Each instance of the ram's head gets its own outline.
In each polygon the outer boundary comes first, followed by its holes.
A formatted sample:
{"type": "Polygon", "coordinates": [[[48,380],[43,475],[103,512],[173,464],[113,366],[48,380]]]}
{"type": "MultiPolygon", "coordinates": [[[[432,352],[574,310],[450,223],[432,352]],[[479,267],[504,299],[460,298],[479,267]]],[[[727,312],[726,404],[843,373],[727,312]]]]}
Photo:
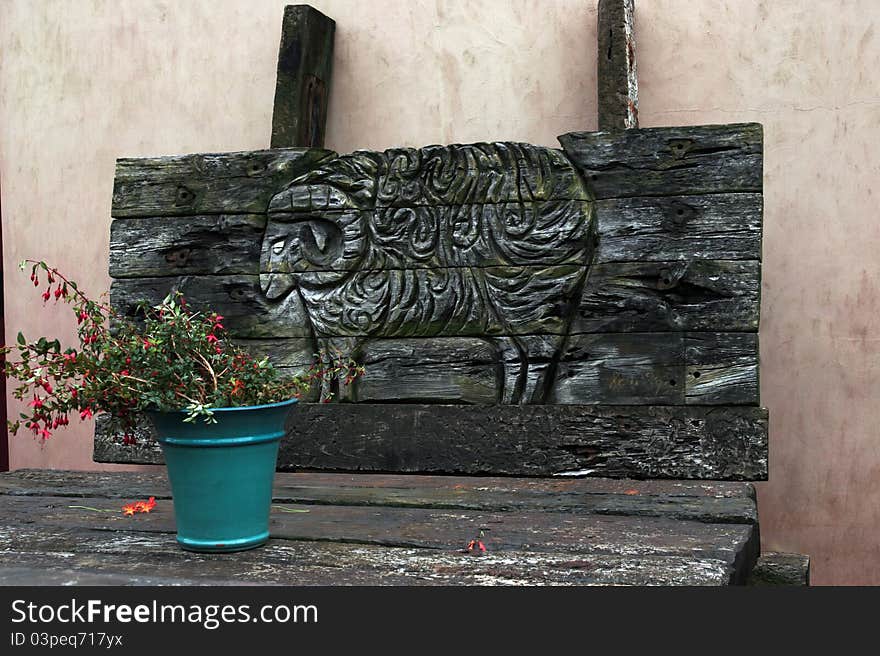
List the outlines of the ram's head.
{"type": "Polygon", "coordinates": [[[261,267],[263,291],[269,299],[277,299],[289,294],[295,286],[321,286],[335,283],[356,267],[364,252],[364,223],[363,210],[358,207],[353,199],[334,185],[313,178],[326,175],[326,171],[304,175],[273,197],[268,208],[267,225],[262,246],[261,267]]]}

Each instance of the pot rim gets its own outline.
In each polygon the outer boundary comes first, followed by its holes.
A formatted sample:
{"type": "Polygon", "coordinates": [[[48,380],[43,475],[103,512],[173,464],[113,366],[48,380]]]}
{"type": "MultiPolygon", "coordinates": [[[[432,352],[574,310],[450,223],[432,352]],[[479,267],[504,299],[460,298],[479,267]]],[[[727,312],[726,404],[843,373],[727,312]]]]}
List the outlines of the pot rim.
{"type": "MultiPolygon", "coordinates": [[[[217,412],[222,412],[243,411],[264,409],[281,407],[287,405],[292,405],[298,402],[298,398],[294,397],[284,401],[267,404],[228,407],[208,408],[212,413],[217,412]]],[[[190,411],[186,409],[172,410],[164,410],[153,409],[145,411],[150,413],[167,414],[178,414],[183,413],[188,414],[190,411]]]]}

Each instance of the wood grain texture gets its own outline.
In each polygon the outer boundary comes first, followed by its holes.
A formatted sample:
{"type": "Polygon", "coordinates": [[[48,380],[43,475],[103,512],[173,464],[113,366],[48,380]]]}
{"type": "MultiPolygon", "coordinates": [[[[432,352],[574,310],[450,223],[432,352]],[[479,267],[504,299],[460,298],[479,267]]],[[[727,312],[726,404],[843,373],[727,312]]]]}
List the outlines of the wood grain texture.
{"type": "Polygon", "coordinates": [[[597,12],[597,39],[598,43],[597,60],[598,116],[599,129],[603,131],[638,128],[638,90],[635,45],[635,13],[634,0],[599,0],[597,12]]]}
{"type": "MultiPolygon", "coordinates": [[[[461,553],[469,540],[483,530],[483,540],[490,553],[518,558],[522,554],[612,555],[637,559],[642,556],[655,557],[709,558],[724,561],[730,578],[740,582],[756,556],[757,530],[750,524],[714,524],[653,517],[563,513],[522,510],[507,512],[365,506],[279,506],[272,513],[270,531],[275,540],[368,545],[377,547],[418,549],[425,553],[461,553]],[[284,509],[309,510],[305,512],[286,513],[284,509]]],[[[36,526],[50,528],[85,528],[105,533],[128,532],[136,525],[138,535],[145,536],[174,533],[173,507],[170,501],[161,502],[152,513],[137,518],[136,524],[118,512],[118,499],[91,498],[87,506],[110,513],[74,508],[68,497],[20,497],[2,496],[0,500],[4,544],[27,517],[40,516],[36,526]]]]}
{"type": "Polygon", "coordinates": [[[183,552],[170,533],[117,530],[110,532],[29,524],[13,527],[0,525],[0,578],[6,585],[183,585],[187,586],[252,585],[372,585],[477,585],[484,586],[517,585],[729,585],[736,577],[735,568],[726,559],[701,556],[586,554],[573,558],[571,553],[518,552],[506,551],[476,557],[458,551],[272,539],[265,547],[221,558],[216,556],[183,552]]]}
{"type": "MultiPolygon", "coordinates": [[[[612,263],[593,266],[573,318],[570,332],[757,331],[760,301],[760,264],[755,261],[666,262],[612,263]]],[[[267,298],[258,275],[235,275],[116,279],[111,288],[112,303],[129,315],[138,300],[158,303],[171,289],[179,289],[198,305],[209,305],[229,319],[230,329],[236,337],[307,337],[302,327],[308,325],[298,294],[280,295],[280,301],[267,298]]],[[[582,271],[573,266],[551,267],[489,267],[484,275],[475,270],[472,277],[491,276],[501,295],[505,285],[511,285],[510,300],[526,298],[528,313],[511,314],[503,324],[484,318],[476,289],[473,303],[458,295],[454,302],[473,315],[459,313],[457,322],[446,323],[440,336],[467,336],[517,334],[565,334],[565,306],[549,302],[575,286],[582,271]]],[[[426,337],[420,323],[401,324],[395,333],[377,323],[366,333],[356,326],[328,326],[323,335],[407,336],[409,330],[426,337]]],[[[413,280],[425,278],[424,283],[459,280],[452,268],[443,270],[412,270],[413,280]]],[[[315,292],[311,303],[318,305],[323,297],[315,292]]],[[[455,284],[466,285],[470,277],[455,284]]]]}
{"type": "MultiPolygon", "coordinates": [[[[755,333],[606,333],[570,335],[556,368],[548,404],[640,405],[759,405],[758,342],[755,333]]],[[[368,339],[357,354],[357,360],[365,365],[368,373],[355,382],[349,399],[358,402],[393,402],[491,404],[500,402],[503,383],[500,355],[491,340],[471,337],[368,339]]],[[[315,360],[316,342],[306,337],[287,340],[237,340],[241,345],[260,357],[266,356],[289,375],[304,373],[315,360]]]]}
{"type": "Polygon", "coordinates": [[[110,297],[112,306],[123,315],[132,317],[137,316],[138,304],[144,302],[155,305],[170,293],[180,291],[194,309],[210,308],[225,317],[224,324],[232,336],[258,338],[277,337],[292,338],[310,336],[309,323],[297,295],[291,295],[278,302],[269,301],[261,291],[260,277],[256,275],[220,275],[214,276],[188,276],[149,278],[115,279],[111,285],[110,297]]]}
{"type": "Polygon", "coordinates": [[[748,579],[748,585],[757,586],[810,586],[810,556],[801,554],[774,552],[761,553],[748,579]]]}
{"type": "Polygon", "coordinates": [[[564,150],[579,169],[596,199],[644,196],[669,196],[740,192],[762,192],[763,132],[761,124],[741,124],[654,128],[605,132],[573,132],[558,137],[564,150]]]}
{"type": "MultiPolygon", "coordinates": [[[[281,501],[302,488],[315,488],[336,490],[354,488],[372,490],[371,494],[381,499],[388,490],[421,490],[431,494],[444,490],[500,493],[512,499],[520,494],[557,495],[607,494],[628,496],[633,490],[633,480],[591,477],[521,478],[505,476],[469,476],[353,473],[349,474],[325,472],[277,472],[275,479],[275,497],[281,501]]],[[[20,495],[135,497],[161,489],[168,482],[164,469],[142,472],[110,472],[21,469],[0,474],[0,494],[20,495]]],[[[695,498],[757,499],[753,483],[733,481],[649,480],[638,480],[637,492],[644,495],[695,498]]]]}
{"type": "MultiPolygon", "coordinates": [[[[761,259],[762,195],[742,193],[695,196],[610,199],[596,202],[595,207],[599,238],[595,261],[599,263],[645,261],[734,260],[757,260],[761,259]]],[[[261,250],[302,230],[305,224],[274,224],[271,233],[267,235],[265,215],[204,215],[188,217],[147,217],[111,222],[110,275],[115,278],[206,274],[259,273],[261,250]]],[[[435,212],[451,218],[473,220],[462,213],[477,214],[476,221],[505,211],[505,205],[483,205],[469,208],[455,207],[437,208],[435,212]]],[[[586,261],[583,252],[571,251],[563,234],[545,258],[547,264],[566,264],[586,261]]],[[[501,253],[487,252],[469,263],[484,266],[511,264],[501,253]]],[[[287,273],[291,267],[288,262],[266,257],[264,272],[287,273]]],[[[522,207],[525,222],[534,222],[531,214],[552,203],[541,201],[522,207]]],[[[439,266],[436,260],[412,260],[410,266],[424,268],[439,266]]],[[[300,261],[298,265],[312,271],[327,270],[321,264],[300,261]]],[[[341,261],[342,270],[357,269],[358,259],[341,261]]],[[[543,229],[552,242],[554,226],[546,225],[543,229]]],[[[380,215],[389,211],[381,210],[371,221],[384,220],[380,215]]],[[[571,201],[583,205],[587,201],[571,201]]]]}
{"type": "Polygon", "coordinates": [[[109,272],[112,278],[134,278],[204,274],[258,274],[262,239],[266,225],[266,216],[253,214],[232,215],[216,214],[181,217],[155,217],[115,220],[111,222],[110,237],[109,272]]]}
{"type": "Polygon", "coordinates": [[[595,205],[599,236],[599,241],[596,262],[624,262],[712,260],[761,260],[763,197],[759,193],[737,193],[687,196],[620,198],[597,201],[595,205]]]}
{"type": "MultiPolygon", "coordinates": [[[[494,474],[537,476],[585,475],[615,477],[735,480],[765,480],[767,473],[767,410],[747,407],[581,406],[485,406],[390,404],[301,404],[293,415],[278,458],[280,470],[315,469],[366,472],[494,474]]],[[[99,462],[136,462],[159,465],[163,459],[148,430],[140,434],[142,444],[130,450],[98,423],[96,431],[94,459],[99,462]]]]}
{"type": "Polygon", "coordinates": [[[327,158],[335,156],[334,152],[318,149],[292,148],[259,151],[189,155],[134,159],[122,158],[117,161],[111,213],[113,217],[194,216],[205,214],[229,214],[264,213],[273,195],[286,184],[327,158]]]}
{"type": "MultiPolygon", "coordinates": [[[[537,479],[401,475],[289,473],[277,473],[272,502],[286,504],[407,507],[495,511],[541,510],[628,516],[649,516],[712,523],[757,524],[757,511],[753,485],[745,483],[704,483],[700,485],[685,481],[643,481],[587,478],[571,479],[537,479]]],[[[145,473],[103,473],[49,470],[18,470],[0,477],[0,493],[15,496],[74,496],[85,499],[95,497],[168,499],[172,495],[165,472],[145,473]]]]}
{"type": "Polygon", "coordinates": [[[323,147],[331,84],[335,22],[309,5],[287,5],[284,11],[278,61],[276,88],[273,109],[271,148],[298,147],[319,148],[323,147]]]}
{"type": "Polygon", "coordinates": [[[622,405],[759,405],[757,335],[749,333],[671,333],[621,333],[577,334],[570,336],[558,367],[551,402],[556,403],[622,405]]]}
{"type": "Polygon", "coordinates": [[[182,552],[174,540],[174,510],[164,472],[79,472],[20,470],[0,475],[0,578],[28,585],[63,584],[221,585],[225,584],[394,585],[725,585],[745,582],[759,552],[753,486],[742,483],[592,479],[534,479],[388,475],[280,474],[276,477],[270,529],[272,538],[264,548],[229,555],[182,552]],[[152,513],[127,519],[119,510],[124,493],[137,497],[156,496],[158,504],[152,513]],[[477,555],[466,553],[466,543],[480,532],[489,551],[477,555]]]}
{"type": "Polygon", "coordinates": [[[724,334],[690,333],[685,336],[685,360],[687,364],[685,379],[685,402],[694,405],[714,405],[751,403],[760,404],[759,349],[758,333],[730,333],[724,334]]]}
{"type": "Polygon", "coordinates": [[[572,323],[571,332],[579,332],[748,331],[758,331],[760,303],[760,263],[756,261],[695,261],[686,262],[642,262],[601,264],[593,266],[572,323]]]}

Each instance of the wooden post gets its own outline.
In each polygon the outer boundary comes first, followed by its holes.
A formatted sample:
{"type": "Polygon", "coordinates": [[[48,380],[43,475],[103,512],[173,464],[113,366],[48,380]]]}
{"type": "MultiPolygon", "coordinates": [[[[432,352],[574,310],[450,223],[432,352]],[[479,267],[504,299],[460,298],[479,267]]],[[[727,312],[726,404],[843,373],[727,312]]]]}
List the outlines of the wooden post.
{"type": "Polygon", "coordinates": [[[603,131],[638,128],[638,93],[634,30],[634,0],[598,0],[598,129],[603,131]]]}
{"type": "Polygon", "coordinates": [[[331,76],[335,22],[309,5],[290,5],[285,7],[278,61],[276,91],[274,101],[271,148],[296,147],[322,148],[324,140],[331,76]]]}

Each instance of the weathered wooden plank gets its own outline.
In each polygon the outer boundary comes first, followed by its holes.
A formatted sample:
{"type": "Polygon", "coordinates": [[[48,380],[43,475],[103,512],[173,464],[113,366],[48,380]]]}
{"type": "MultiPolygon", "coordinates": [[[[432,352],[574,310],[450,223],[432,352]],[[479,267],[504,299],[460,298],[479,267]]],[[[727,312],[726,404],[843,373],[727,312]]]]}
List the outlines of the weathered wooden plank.
{"type": "Polygon", "coordinates": [[[595,259],[600,263],[615,262],[695,260],[761,260],[763,198],[761,194],[747,193],[672,197],[652,197],[607,199],[596,202],[596,214],[600,238],[595,259]]]}
{"type": "Polygon", "coordinates": [[[309,323],[298,295],[292,294],[279,301],[270,301],[261,290],[260,278],[256,275],[226,275],[222,276],[194,276],[118,279],[112,283],[110,296],[112,306],[124,316],[136,316],[138,303],[146,302],[152,305],[159,303],[169,293],[180,291],[193,308],[210,308],[225,317],[225,325],[232,336],[257,338],[278,337],[293,338],[310,336],[309,323]]]}
{"type": "MultiPolygon", "coordinates": [[[[551,267],[511,267],[424,269],[380,272],[357,272],[361,279],[372,275],[375,297],[359,301],[377,317],[384,306],[399,308],[393,325],[337,324],[322,315],[331,302],[337,305],[352,283],[334,288],[319,287],[322,273],[304,274],[315,287],[305,291],[311,322],[318,321],[323,335],[400,337],[415,336],[484,336],[546,334],[564,334],[568,308],[563,302],[584,276],[585,269],[572,266],[551,267]],[[416,290],[445,289],[434,296],[413,296],[416,290]],[[486,313],[488,303],[494,304],[496,313],[486,313]]],[[[760,300],[760,264],[753,261],[695,261],[685,262],[610,263],[592,266],[570,332],[757,331],[760,300]]],[[[172,289],[179,289],[198,305],[209,306],[229,318],[229,328],[236,337],[306,337],[309,322],[299,294],[287,293],[267,298],[257,276],[240,275],[117,279],[113,284],[110,295],[115,306],[128,315],[138,300],[157,303],[172,289]]],[[[269,273],[261,284],[270,284],[269,273]]]]}
{"type": "Polygon", "coordinates": [[[638,92],[634,29],[635,15],[633,0],[599,0],[597,14],[597,36],[598,46],[597,65],[598,97],[598,128],[603,131],[638,128],[638,92]]]}
{"type": "MultiPolygon", "coordinates": [[[[401,548],[459,551],[465,548],[469,540],[483,531],[483,541],[490,552],[531,552],[580,554],[696,556],[721,559],[737,570],[741,569],[736,563],[757,558],[757,532],[755,526],[747,524],[715,524],[651,517],[561,513],[544,511],[489,512],[483,511],[366,506],[303,506],[275,504],[271,515],[270,534],[277,539],[352,543],[401,548]]],[[[0,495],[0,514],[3,525],[12,526],[28,521],[39,526],[82,528],[111,532],[136,530],[140,533],[173,533],[175,529],[173,503],[161,500],[152,512],[134,519],[124,516],[116,499],[91,498],[86,508],[71,507],[70,499],[61,497],[16,497],[0,495]]]]}
{"type": "MultiPolygon", "coordinates": [[[[482,493],[496,494],[513,503],[523,499],[536,501],[535,508],[544,507],[544,498],[612,495],[629,497],[636,493],[643,496],[666,498],[699,499],[709,498],[746,500],[754,504],[756,497],[754,485],[750,483],[725,481],[645,480],[598,478],[523,478],[504,476],[450,476],[440,475],[301,472],[276,472],[273,496],[276,501],[294,503],[301,495],[323,490],[326,495],[362,490],[378,505],[396,505],[391,500],[397,491],[413,491],[419,495],[468,494],[479,500],[482,493]]],[[[165,469],[156,468],[150,471],[124,472],[23,469],[0,473],[0,493],[16,496],[53,496],[131,498],[149,497],[168,498],[170,494],[165,469]]],[[[488,505],[483,509],[495,509],[488,505]]]]}
{"type": "Polygon", "coordinates": [[[728,585],[734,574],[728,561],[702,556],[584,554],[573,560],[572,555],[535,552],[491,552],[476,557],[462,552],[326,542],[272,540],[261,549],[238,553],[234,557],[183,552],[170,534],[141,532],[134,530],[108,532],[27,524],[14,527],[0,527],[0,580],[7,584],[38,585],[382,585],[728,585]]]}
{"type": "Polygon", "coordinates": [[[684,405],[685,377],[684,338],[683,333],[599,333],[572,335],[568,340],[557,369],[551,399],[551,403],[637,405],[646,404],[669,405],[684,405]]]}
{"type": "MultiPolygon", "coordinates": [[[[547,404],[648,405],[759,405],[758,348],[757,333],[665,333],[612,333],[572,334],[561,346],[547,404]]],[[[368,339],[354,356],[367,369],[367,374],[355,382],[347,399],[362,402],[405,402],[491,404],[500,402],[504,380],[500,369],[502,356],[491,339],[467,337],[368,339]]],[[[303,374],[316,359],[317,347],[312,339],[298,338],[287,340],[237,340],[240,344],[259,357],[266,356],[289,376],[303,374]]]]}
{"type": "Polygon", "coordinates": [[[117,160],[111,215],[116,217],[191,216],[207,214],[227,214],[264,213],[272,196],[284,186],[325,159],[335,156],[334,152],[318,149],[284,149],[132,159],[124,158],[117,160]]]}
{"type": "Polygon", "coordinates": [[[723,334],[691,333],[685,336],[685,358],[687,365],[685,380],[685,403],[697,405],[741,404],[760,404],[759,356],[759,339],[757,333],[727,333],[723,334]]]}
{"type": "Polygon", "coordinates": [[[639,196],[670,196],[738,192],[762,192],[763,131],[760,123],[651,128],[604,132],[575,132],[560,136],[559,140],[564,150],[577,166],[597,199],[639,196]]]}
{"type": "Polygon", "coordinates": [[[535,406],[484,406],[333,405],[321,407],[305,405],[300,408],[286,440],[282,442],[279,469],[321,468],[338,470],[458,473],[477,474],[486,472],[519,475],[576,475],[753,480],[767,477],[767,412],[758,408],[535,406]]]}
{"type": "Polygon", "coordinates": [[[360,359],[369,373],[355,383],[356,388],[354,397],[360,401],[373,402],[391,401],[400,402],[412,401],[440,403],[497,403],[500,398],[498,354],[494,345],[484,339],[454,337],[450,338],[377,340],[367,343],[360,359]]]}
{"type": "Polygon", "coordinates": [[[494,336],[565,333],[569,310],[568,302],[586,276],[586,267],[573,265],[554,266],[462,267],[352,272],[342,280],[336,272],[303,273],[299,278],[299,294],[291,284],[282,292],[274,275],[196,276],[116,279],[111,286],[111,302],[121,313],[132,316],[139,300],[156,304],[172,290],[181,291],[193,306],[209,307],[227,318],[227,328],[235,338],[304,337],[312,333],[309,327],[322,337],[494,336]]]}
{"type": "Polygon", "coordinates": [[[754,332],[758,330],[760,303],[760,263],[756,261],[710,261],[697,260],[688,262],[643,262],[599,264],[592,267],[570,330],[575,333],[608,332],[714,331],[754,332]]]}
{"type": "MultiPolygon", "coordinates": [[[[609,199],[595,203],[600,236],[595,262],[666,261],[699,259],[758,260],[761,256],[761,228],[762,198],[760,194],[715,194],[700,196],[609,199]]],[[[203,274],[258,273],[266,223],[264,215],[203,215],[191,217],[148,217],[115,221],[111,225],[110,256],[110,275],[116,278],[203,274]]],[[[532,236],[551,246],[543,260],[545,264],[566,264],[586,261],[582,251],[567,247],[565,235],[550,235],[556,225],[546,222],[536,227],[548,234],[532,236]]],[[[440,207],[429,210],[449,222],[461,219],[464,213],[477,221],[492,220],[506,211],[504,205],[482,205],[468,208],[440,207]]],[[[486,266],[517,263],[505,260],[510,256],[487,248],[480,252],[469,250],[473,265],[486,266]]],[[[286,237],[296,237],[307,225],[300,222],[288,224],[277,223],[267,238],[273,243],[286,237]]],[[[525,224],[534,223],[533,214],[544,211],[537,207],[554,203],[537,202],[520,209],[525,224]]],[[[265,264],[267,272],[287,272],[289,261],[269,259],[265,264]]],[[[439,266],[439,259],[410,261],[411,267],[428,268],[439,266]]],[[[342,270],[357,268],[360,257],[340,261],[342,270]]],[[[299,260],[311,270],[332,270],[336,268],[299,260]]],[[[570,201],[584,206],[584,201],[570,201]]]]}
{"type": "MultiPolygon", "coordinates": [[[[548,511],[632,516],[661,517],[718,524],[723,523],[757,524],[757,509],[755,501],[744,485],[737,496],[722,496],[682,494],[673,485],[646,487],[639,481],[629,481],[629,487],[612,490],[606,485],[592,484],[595,479],[577,479],[581,485],[553,490],[533,486],[529,489],[513,489],[510,483],[497,490],[485,487],[483,479],[470,479],[460,483],[449,483],[443,487],[432,485],[428,477],[413,476],[426,482],[420,487],[418,481],[410,482],[408,487],[346,484],[344,475],[329,475],[339,481],[340,485],[329,485],[313,478],[317,475],[280,473],[276,477],[273,499],[275,503],[300,504],[409,507],[493,511],[543,510],[548,511]]],[[[58,496],[124,498],[170,498],[170,489],[164,474],[111,474],[99,476],[81,472],[64,472],[64,476],[55,475],[43,476],[38,469],[21,473],[0,475],[0,493],[15,496],[58,496]]],[[[362,475],[368,478],[386,478],[373,475],[362,475]]]]}
{"type": "Polygon", "coordinates": [[[284,10],[273,111],[271,148],[295,147],[323,148],[329,99],[332,68],[335,22],[310,5],[287,5],[284,10]]]}
{"type": "MultiPolygon", "coordinates": [[[[765,409],[749,407],[532,405],[528,406],[490,406],[387,404],[301,404],[293,414],[280,450],[279,465],[280,470],[324,469],[340,471],[479,474],[486,473],[527,476],[587,476],[737,480],[765,480],[767,473],[767,414],[765,409]]],[[[105,431],[96,431],[94,457],[97,462],[135,462],[161,464],[161,452],[149,440],[149,433],[143,434],[142,444],[131,450],[105,431]]]]}
{"type": "Polygon", "coordinates": [[[800,554],[773,552],[761,553],[747,580],[749,585],[758,586],[770,585],[779,586],[810,586],[810,559],[808,555],[800,554]]]}
{"type": "MultiPolygon", "coordinates": [[[[758,352],[757,335],[753,333],[668,333],[603,333],[570,335],[560,355],[548,402],[552,404],[647,405],[758,405],[758,352]]],[[[492,404],[500,401],[503,381],[500,375],[498,350],[488,339],[458,338],[375,340],[366,343],[358,360],[365,365],[368,373],[356,383],[351,398],[360,402],[394,401],[399,402],[492,404]]]]}
{"type": "Polygon", "coordinates": [[[258,274],[262,239],[266,225],[266,216],[253,214],[235,215],[216,214],[198,216],[133,218],[112,221],[110,232],[109,272],[113,278],[129,278],[209,274],[258,274]]]}

